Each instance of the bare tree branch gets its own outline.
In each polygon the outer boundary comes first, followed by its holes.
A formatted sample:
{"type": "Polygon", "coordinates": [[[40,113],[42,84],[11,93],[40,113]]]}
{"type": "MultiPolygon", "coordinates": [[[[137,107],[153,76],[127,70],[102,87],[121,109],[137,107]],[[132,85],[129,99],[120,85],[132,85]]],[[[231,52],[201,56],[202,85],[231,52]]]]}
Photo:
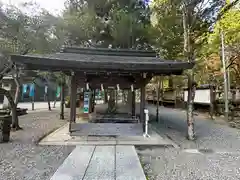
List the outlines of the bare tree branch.
{"type": "Polygon", "coordinates": [[[216,21],[219,21],[224,15],[225,14],[231,9],[235,6],[240,2],[240,0],[235,0],[230,3],[231,4],[226,5],[218,15],[216,19],[216,21]]]}
{"type": "Polygon", "coordinates": [[[240,58],[238,57],[240,56],[234,56],[229,59],[230,63],[226,68],[227,69],[235,64],[236,65],[235,61],[240,58]]]}

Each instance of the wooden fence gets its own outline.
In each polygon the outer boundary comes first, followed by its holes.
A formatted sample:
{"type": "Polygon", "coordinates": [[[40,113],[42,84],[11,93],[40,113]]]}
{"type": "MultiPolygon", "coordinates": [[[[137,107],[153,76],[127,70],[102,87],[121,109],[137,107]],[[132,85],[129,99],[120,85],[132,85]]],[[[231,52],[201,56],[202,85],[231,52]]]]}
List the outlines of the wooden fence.
{"type": "MultiPolygon", "coordinates": [[[[224,113],[224,94],[222,90],[220,90],[213,86],[208,85],[208,86],[197,87],[194,102],[194,107],[209,112],[210,116],[219,115],[225,114],[224,113]]],[[[161,92],[159,92],[159,100],[158,102],[163,105],[170,106],[177,108],[185,108],[187,103],[188,91],[187,89],[165,89],[161,92]]],[[[229,105],[230,115],[233,116],[237,116],[239,111],[240,111],[240,90],[238,89],[231,89],[228,95],[229,97],[229,105]]],[[[147,90],[146,96],[146,100],[150,103],[157,103],[157,94],[156,90],[147,90]]]]}

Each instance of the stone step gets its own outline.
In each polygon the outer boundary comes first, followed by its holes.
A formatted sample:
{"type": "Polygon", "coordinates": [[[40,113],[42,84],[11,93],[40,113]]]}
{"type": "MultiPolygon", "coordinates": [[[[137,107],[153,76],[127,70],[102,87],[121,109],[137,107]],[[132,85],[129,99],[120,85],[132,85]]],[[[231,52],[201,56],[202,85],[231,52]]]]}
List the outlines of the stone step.
{"type": "Polygon", "coordinates": [[[134,146],[77,146],[69,156],[65,160],[52,177],[51,180],[66,180],[70,179],[79,180],[146,180],[146,178],[142,168],[137,154],[134,146]]]}
{"type": "Polygon", "coordinates": [[[95,119],[94,122],[97,123],[139,123],[139,119],[124,118],[98,118],[100,119],[95,119]]]}
{"type": "Polygon", "coordinates": [[[71,136],[142,136],[143,132],[142,124],[130,123],[72,123],[71,126],[71,136]]]}

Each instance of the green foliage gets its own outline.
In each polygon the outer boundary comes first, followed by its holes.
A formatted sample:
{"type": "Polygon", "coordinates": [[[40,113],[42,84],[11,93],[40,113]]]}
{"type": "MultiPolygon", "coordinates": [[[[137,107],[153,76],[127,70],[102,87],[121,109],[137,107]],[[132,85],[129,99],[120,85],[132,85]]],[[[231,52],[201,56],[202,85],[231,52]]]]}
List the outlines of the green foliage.
{"type": "Polygon", "coordinates": [[[237,81],[237,83],[239,83],[240,77],[240,46],[240,36],[239,32],[240,24],[240,12],[238,8],[234,8],[229,10],[222,16],[222,18],[215,25],[213,31],[209,36],[208,47],[207,45],[208,50],[208,54],[210,55],[214,53],[219,53],[219,47],[221,47],[221,31],[223,32],[224,38],[225,52],[227,56],[228,62],[227,67],[232,68],[230,69],[232,76],[231,80],[237,81]]]}
{"type": "MultiPolygon", "coordinates": [[[[4,8],[0,5],[0,53],[2,54],[0,58],[0,79],[5,75],[11,71],[11,67],[8,56],[10,54],[19,54],[24,55],[30,53],[47,53],[59,51],[60,47],[63,46],[65,33],[63,27],[63,20],[59,17],[55,17],[46,11],[42,9],[35,9],[37,8],[34,4],[30,4],[24,3],[23,7],[38,11],[38,13],[31,14],[27,14],[23,12],[20,8],[13,6],[7,6],[4,8]]],[[[61,78],[55,78],[57,82],[62,81],[61,78]]],[[[49,73],[45,72],[44,77],[49,73]]],[[[41,72],[39,75],[42,76],[41,72]]]]}
{"type": "MultiPolygon", "coordinates": [[[[33,53],[45,53],[55,51],[57,46],[62,43],[63,39],[60,34],[60,29],[57,29],[57,26],[61,19],[53,16],[44,10],[40,10],[39,13],[33,14],[29,14],[31,15],[25,13],[20,9],[14,6],[7,6],[6,8],[0,7],[0,27],[1,25],[0,34],[0,42],[2,51],[10,53],[22,54],[33,53]]],[[[33,4],[25,4],[24,6],[32,9],[36,8],[33,4]]]]}
{"type": "MultiPolygon", "coordinates": [[[[186,8],[185,12],[187,29],[189,36],[189,42],[190,52],[191,56],[196,63],[194,71],[196,79],[198,84],[205,83],[209,82],[209,77],[207,76],[208,66],[206,63],[207,57],[212,54],[208,42],[210,31],[209,31],[214,25],[219,17],[228,12],[226,11],[222,14],[223,11],[221,10],[225,3],[225,1],[221,0],[207,0],[209,1],[201,0],[191,0],[187,1],[181,0],[154,0],[151,7],[152,11],[153,11],[152,22],[155,28],[152,32],[155,37],[154,40],[155,48],[159,50],[161,56],[166,59],[183,59],[187,60],[187,56],[184,53],[184,38],[183,15],[183,9],[184,5],[186,8]]],[[[177,78],[176,82],[184,83],[184,79],[177,78]]],[[[219,51],[219,47],[214,49],[219,51]]],[[[215,57],[211,57],[212,59],[216,59],[215,57]]],[[[211,70],[215,71],[217,68],[211,70]]],[[[175,82],[176,77],[174,77],[175,82]]],[[[234,20],[231,22],[235,22],[234,20]]]]}
{"type": "Polygon", "coordinates": [[[79,44],[89,43],[92,38],[93,37],[94,37],[98,34],[97,27],[98,26],[102,25],[101,24],[94,15],[94,13],[87,10],[89,9],[85,8],[80,11],[82,12],[65,12],[64,17],[64,27],[65,29],[68,33],[68,39],[70,40],[70,44],[81,45],[79,44]]]}
{"type": "Polygon", "coordinates": [[[153,17],[155,22],[153,22],[155,28],[152,32],[155,36],[155,45],[158,50],[159,48],[160,55],[164,58],[169,59],[173,59],[177,58],[182,55],[183,49],[183,31],[182,14],[180,8],[180,3],[176,1],[177,2],[172,2],[165,0],[157,0],[153,2],[152,11],[153,9],[153,17]]]}
{"type": "Polygon", "coordinates": [[[222,6],[222,2],[212,0],[209,7],[204,6],[205,1],[203,0],[180,1],[178,0],[155,0],[152,5],[153,15],[153,23],[156,28],[155,32],[156,46],[160,51],[160,54],[164,57],[169,59],[176,58],[183,58],[183,43],[184,39],[183,32],[183,11],[182,9],[183,3],[186,3],[188,14],[187,23],[189,28],[190,34],[190,38],[192,46],[193,51],[197,54],[202,45],[207,38],[207,34],[212,23],[211,19],[206,19],[212,14],[214,10],[222,6]]]}
{"type": "Polygon", "coordinates": [[[150,13],[148,8],[145,4],[140,1],[118,0],[114,1],[100,0],[98,1],[88,0],[83,3],[83,1],[69,1],[64,17],[65,22],[66,26],[65,27],[69,33],[68,34],[69,43],[76,45],[104,47],[123,48],[134,48],[143,49],[150,48],[147,28],[150,24],[150,13]]]}
{"type": "MultiPolygon", "coordinates": [[[[30,53],[48,53],[58,51],[61,45],[65,44],[100,47],[147,49],[155,48],[159,50],[160,56],[166,59],[185,59],[184,50],[183,16],[182,9],[184,3],[187,9],[187,23],[190,36],[192,54],[197,63],[196,70],[202,73],[206,73],[204,69],[208,56],[219,51],[219,33],[220,25],[226,32],[226,43],[232,52],[238,52],[239,36],[238,30],[240,17],[238,11],[229,11],[238,0],[229,2],[222,8],[226,0],[191,0],[187,1],[183,0],[153,0],[151,9],[143,1],[131,0],[69,0],[66,4],[66,8],[62,17],[55,17],[44,10],[40,10],[36,13],[30,15],[25,13],[18,8],[13,6],[9,6],[5,9],[0,6],[0,43],[2,54],[0,67],[3,67],[3,58],[9,53],[25,54],[30,53]],[[209,29],[214,26],[214,32],[210,34],[209,29]],[[221,17],[219,23],[215,21],[221,17]],[[151,14],[152,16],[152,25],[150,20],[151,14]]],[[[40,75],[55,79],[59,84],[64,80],[61,74],[42,73],[40,75]]],[[[36,9],[35,5],[25,4],[30,9],[36,9]]],[[[203,79],[203,74],[199,74],[199,79],[203,79]]]]}
{"type": "Polygon", "coordinates": [[[220,31],[223,30],[224,32],[225,38],[225,42],[226,46],[234,46],[238,44],[239,44],[240,36],[239,32],[240,24],[240,11],[237,9],[233,9],[225,14],[221,20],[217,22],[214,28],[214,30],[212,34],[210,36],[209,42],[211,43],[213,50],[213,51],[217,49],[218,46],[219,48],[220,42],[220,31]]]}
{"type": "Polygon", "coordinates": [[[54,82],[59,86],[61,86],[63,83],[65,86],[66,82],[66,75],[64,73],[60,72],[51,72],[43,71],[39,71],[37,74],[39,75],[37,76],[48,81],[52,81],[54,82]]]}

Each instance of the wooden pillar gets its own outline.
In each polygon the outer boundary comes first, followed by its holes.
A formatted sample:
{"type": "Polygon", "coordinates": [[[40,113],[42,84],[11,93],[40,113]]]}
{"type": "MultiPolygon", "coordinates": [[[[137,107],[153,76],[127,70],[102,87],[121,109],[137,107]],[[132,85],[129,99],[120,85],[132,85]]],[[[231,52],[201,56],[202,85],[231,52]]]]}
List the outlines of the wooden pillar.
{"type": "Polygon", "coordinates": [[[145,119],[145,113],[144,115],[145,104],[145,82],[143,82],[141,86],[141,96],[140,111],[140,120],[143,125],[143,132],[145,129],[145,121],[144,123],[145,119]]]}
{"type": "Polygon", "coordinates": [[[96,93],[96,89],[93,89],[93,93],[92,106],[92,112],[94,112],[95,108],[95,99],[96,93]]]}
{"type": "Polygon", "coordinates": [[[115,102],[117,108],[118,100],[118,90],[116,88],[115,93],[115,98],[116,104],[115,102]]]}
{"type": "Polygon", "coordinates": [[[156,88],[157,94],[157,102],[156,115],[156,122],[160,121],[159,120],[159,104],[160,90],[160,82],[158,79],[158,83],[156,88]]]}
{"type": "Polygon", "coordinates": [[[122,98],[121,96],[122,100],[122,104],[124,104],[125,99],[124,94],[124,89],[121,90],[122,98]]]}
{"type": "Polygon", "coordinates": [[[214,119],[214,115],[215,113],[214,114],[215,110],[215,95],[216,97],[214,90],[215,92],[214,87],[211,83],[210,88],[210,110],[209,111],[211,119],[214,119]]]}
{"type": "Polygon", "coordinates": [[[161,102],[161,106],[165,105],[163,104],[164,96],[164,83],[163,85],[164,82],[162,77],[161,76],[160,88],[160,92],[161,98],[160,96],[161,102]]]}
{"type": "Polygon", "coordinates": [[[65,98],[65,97],[64,86],[65,86],[64,81],[61,85],[61,106],[60,119],[63,120],[64,118],[64,106],[65,102],[64,104],[65,98]]]}
{"type": "Polygon", "coordinates": [[[133,90],[132,93],[132,117],[135,117],[136,116],[135,112],[136,102],[135,90],[133,90]]]}
{"type": "Polygon", "coordinates": [[[74,74],[74,79],[73,83],[74,81],[73,87],[73,91],[74,89],[73,94],[73,111],[74,109],[73,118],[73,122],[76,122],[76,106],[77,92],[77,90],[76,77],[74,74]]]}
{"type": "Polygon", "coordinates": [[[104,102],[105,104],[108,103],[108,93],[107,89],[104,89],[104,102]]]}
{"type": "Polygon", "coordinates": [[[77,90],[76,81],[76,77],[75,73],[72,73],[71,80],[71,88],[70,103],[70,128],[69,126],[71,132],[71,123],[75,122],[76,118],[76,94],[77,90]]]}

